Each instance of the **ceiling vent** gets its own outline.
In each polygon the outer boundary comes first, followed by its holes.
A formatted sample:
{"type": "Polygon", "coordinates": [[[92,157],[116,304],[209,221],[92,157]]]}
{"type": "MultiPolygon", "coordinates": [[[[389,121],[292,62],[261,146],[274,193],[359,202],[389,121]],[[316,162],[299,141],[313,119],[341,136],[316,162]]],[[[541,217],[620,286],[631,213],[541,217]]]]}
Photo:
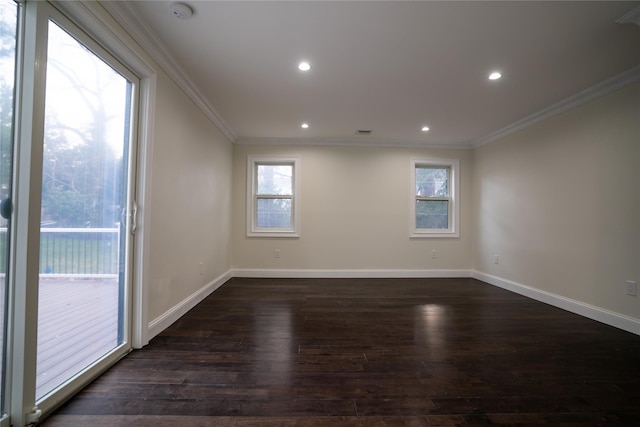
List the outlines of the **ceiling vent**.
{"type": "Polygon", "coordinates": [[[355,133],[357,135],[363,135],[365,136],[370,135],[372,134],[372,130],[356,130],[355,133]]]}

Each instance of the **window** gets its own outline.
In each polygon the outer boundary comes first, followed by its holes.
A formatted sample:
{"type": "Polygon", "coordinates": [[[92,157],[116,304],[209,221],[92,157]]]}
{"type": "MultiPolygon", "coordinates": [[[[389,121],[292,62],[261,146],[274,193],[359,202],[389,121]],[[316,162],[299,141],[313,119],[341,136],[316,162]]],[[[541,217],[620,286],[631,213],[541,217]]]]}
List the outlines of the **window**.
{"type": "Polygon", "coordinates": [[[411,237],[459,237],[458,222],[459,212],[457,200],[459,160],[429,159],[412,159],[411,164],[412,177],[411,182],[412,199],[411,204],[411,237]]]}
{"type": "Polygon", "coordinates": [[[296,157],[261,157],[249,156],[248,161],[247,192],[248,196],[247,205],[247,236],[284,237],[299,237],[299,170],[300,159],[296,157]]]}

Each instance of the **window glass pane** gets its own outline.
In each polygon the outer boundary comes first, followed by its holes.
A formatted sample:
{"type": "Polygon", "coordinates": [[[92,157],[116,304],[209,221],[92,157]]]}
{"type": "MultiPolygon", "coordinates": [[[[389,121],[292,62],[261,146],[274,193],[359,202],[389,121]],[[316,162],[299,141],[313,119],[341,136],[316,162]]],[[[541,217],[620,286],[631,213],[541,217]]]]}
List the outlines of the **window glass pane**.
{"type": "Polygon", "coordinates": [[[292,195],[293,185],[293,165],[269,165],[263,164],[261,165],[257,165],[257,195],[292,195]]]}
{"type": "Polygon", "coordinates": [[[418,200],[416,206],[416,229],[449,229],[449,201],[427,200],[418,200]]]}
{"type": "Polygon", "coordinates": [[[59,26],[50,20],[48,35],[44,142],[43,151],[38,316],[36,394],[38,400],[48,395],[84,369],[100,360],[124,342],[125,250],[125,218],[132,83],[59,26]]]}
{"type": "Polygon", "coordinates": [[[430,168],[418,167],[416,170],[416,195],[423,197],[448,197],[448,182],[449,168],[430,168]]]}
{"type": "Polygon", "coordinates": [[[292,199],[264,199],[258,198],[257,203],[257,226],[263,228],[275,228],[288,229],[292,228],[292,199]]]}

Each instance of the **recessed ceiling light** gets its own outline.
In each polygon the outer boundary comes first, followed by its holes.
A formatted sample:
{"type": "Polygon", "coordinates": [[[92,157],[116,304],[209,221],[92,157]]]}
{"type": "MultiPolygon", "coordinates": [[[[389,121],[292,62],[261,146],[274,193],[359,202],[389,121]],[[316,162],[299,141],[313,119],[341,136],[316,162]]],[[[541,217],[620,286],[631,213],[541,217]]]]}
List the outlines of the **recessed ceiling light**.
{"type": "Polygon", "coordinates": [[[427,132],[431,129],[427,126],[423,126],[421,129],[422,132],[427,132]]]}
{"type": "Polygon", "coordinates": [[[308,71],[311,69],[311,65],[307,62],[301,62],[300,64],[299,62],[298,69],[301,71],[308,71]]]}
{"type": "Polygon", "coordinates": [[[309,124],[307,123],[302,123],[301,126],[301,128],[306,129],[310,128],[309,127],[309,124]]]}
{"type": "Polygon", "coordinates": [[[502,76],[503,75],[499,72],[493,72],[489,75],[489,79],[492,80],[497,80],[501,78],[502,76]]]}

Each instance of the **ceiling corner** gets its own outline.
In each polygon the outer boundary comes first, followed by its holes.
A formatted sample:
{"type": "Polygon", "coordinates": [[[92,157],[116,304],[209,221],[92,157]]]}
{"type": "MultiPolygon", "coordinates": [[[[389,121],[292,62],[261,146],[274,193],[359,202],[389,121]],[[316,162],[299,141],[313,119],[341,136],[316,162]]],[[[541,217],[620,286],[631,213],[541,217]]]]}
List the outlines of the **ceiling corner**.
{"type": "Polygon", "coordinates": [[[231,143],[237,139],[237,134],[209,101],[202,96],[200,91],[195,83],[169,52],[162,41],[158,38],[154,31],[149,27],[131,4],[126,1],[111,1],[102,3],[103,7],[119,22],[123,29],[131,35],[148,55],[169,75],[204,114],[220,131],[231,143]]]}

